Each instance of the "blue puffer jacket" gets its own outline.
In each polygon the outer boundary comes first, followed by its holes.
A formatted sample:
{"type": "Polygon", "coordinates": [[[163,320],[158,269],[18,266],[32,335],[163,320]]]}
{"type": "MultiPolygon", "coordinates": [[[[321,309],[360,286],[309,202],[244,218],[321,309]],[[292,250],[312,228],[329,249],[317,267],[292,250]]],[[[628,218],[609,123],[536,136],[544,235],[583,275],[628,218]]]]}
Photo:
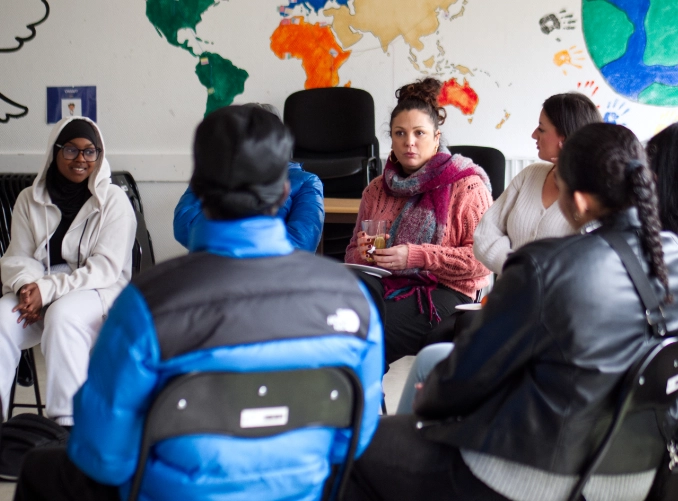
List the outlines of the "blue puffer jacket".
{"type": "MultiPolygon", "coordinates": [[[[295,251],[288,240],[283,222],[275,217],[258,217],[235,221],[206,221],[194,230],[189,255],[160,264],[139,277],[123,291],[111,309],[92,354],[87,381],[73,399],[75,424],[68,445],[68,455],[81,470],[100,483],[120,486],[121,499],[126,499],[137,462],[144,415],[154,395],[174,376],[193,371],[257,371],[336,366],[351,367],[361,381],[366,401],[357,456],[368,446],[378,422],[383,366],[382,329],[378,314],[366,290],[337,262],[295,251]],[[351,307],[356,321],[337,326],[327,312],[346,312],[351,307]]],[[[349,431],[317,427],[300,429],[262,439],[204,435],[167,439],[154,447],[147,465],[140,499],[157,500],[251,501],[256,500],[319,500],[332,463],[340,462],[347,449],[349,431]]]]}
{"type": "MultiPolygon", "coordinates": [[[[288,173],[290,184],[290,194],[285,204],[279,209],[277,216],[285,221],[289,239],[296,248],[314,253],[320,241],[324,220],[323,186],[321,180],[314,174],[304,171],[298,163],[289,162],[288,167],[288,173]]],[[[189,187],[180,199],[175,209],[173,225],[175,239],[182,245],[188,249],[191,229],[194,225],[198,225],[205,219],[202,213],[200,202],[189,187]]]]}

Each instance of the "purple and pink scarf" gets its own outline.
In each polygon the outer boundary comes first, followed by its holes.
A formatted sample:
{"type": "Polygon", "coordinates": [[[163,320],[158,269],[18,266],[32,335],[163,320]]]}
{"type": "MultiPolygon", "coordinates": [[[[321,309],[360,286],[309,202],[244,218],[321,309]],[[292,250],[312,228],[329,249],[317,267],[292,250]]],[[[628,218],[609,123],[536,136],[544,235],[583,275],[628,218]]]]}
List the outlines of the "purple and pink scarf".
{"type": "MultiPolygon", "coordinates": [[[[387,247],[403,244],[413,244],[418,245],[427,243],[441,245],[445,235],[448,218],[451,192],[451,187],[455,182],[472,175],[478,175],[491,192],[491,186],[488,176],[482,168],[474,164],[471,159],[458,155],[451,156],[447,153],[437,153],[421,168],[409,176],[405,176],[400,166],[388,160],[383,173],[384,190],[389,196],[409,198],[390,228],[387,247]]],[[[384,298],[398,301],[417,293],[420,313],[424,313],[423,294],[428,299],[429,320],[435,318],[440,322],[440,317],[432,301],[431,292],[437,287],[438,281],[437,277],[428,271],[413,268],[400,271],[382,280],[384,287],[384,298]]]]}

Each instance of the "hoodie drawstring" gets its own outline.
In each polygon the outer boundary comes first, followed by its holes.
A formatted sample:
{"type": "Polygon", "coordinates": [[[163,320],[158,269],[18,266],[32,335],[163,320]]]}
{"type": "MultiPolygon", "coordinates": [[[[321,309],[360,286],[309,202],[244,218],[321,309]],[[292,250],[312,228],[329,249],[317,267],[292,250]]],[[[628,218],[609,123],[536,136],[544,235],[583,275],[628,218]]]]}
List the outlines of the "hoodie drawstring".
{"type": "Polygon", "coordinates": [[[47,275],[51,275],[50,249],[50,245],[49,243],[50,239],[48,221],[47,211],[47,207],[43,205],[45,217],[45,221],[46,237],[47,241],[46,245],[47,253],[47,275]]]}
{"type": "Polygon", "coordinates": [[[78,247],[78,251],[77,268],[80,268],[81,248],[82,240],[89,220],[88,218],[85,222],[84,226],[79,242],[78,247]]]}

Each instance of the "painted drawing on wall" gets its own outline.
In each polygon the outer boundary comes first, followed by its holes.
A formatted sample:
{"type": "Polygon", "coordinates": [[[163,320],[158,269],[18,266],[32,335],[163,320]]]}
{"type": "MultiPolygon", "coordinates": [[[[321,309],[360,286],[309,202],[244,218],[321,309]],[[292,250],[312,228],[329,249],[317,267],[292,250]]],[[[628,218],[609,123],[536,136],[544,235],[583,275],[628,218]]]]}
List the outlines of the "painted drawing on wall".
{"type": "MultiPolygon", "coordinates": [[[[338,73],[339,69],[350,56],[351,51],[346,51],[338,44],[330,27],[324,23],[307,23],[302,16],[295,16],[282,19],[279,26],[270,37],[271,42],[270,47],[274,54],[281,59],[300,59],[307,77],[304,85],[305,89],[339,86],[340,81],[338,73]]],[[[349,82],[343,84],[349,86],[349,82]]]]}
{"type": "MultiPolygon", "coordinates": [[[[56,7],[53,1],[48,21],[45,0],[0,0],[0,48],[14,51],[1,54],[0,117],[5,123],[0,149],[9,152],[36,150],[25,130],[45,124],[45,87],[59,85],[97,85],[100,101],[100,118],[113,125],[111,141],[125,151],[174,156],[188,151],[192,129],[205,113],[232,103],[269,102],[282,110],[286,97],[304,88],[349,86],[366,90],[374,97],[377,137],[384,152],[389,148],[389,119],[398,86],[431,75],[445,83],[440,100],[449,115],[441,130],[447,144],[479,144],[497,147],[509,158],[530,159],[536,154],[530,135],[541,105],[547,96],[579,89],[592,97],[606,121],[627,124],[643,141],[676,117],[668,107],[677,105],[675,74],[678,63],[678,0],[543,0],[527,2],[464,0],[137,0],[96,3],[72,0],[56,7]],[[65,64],[60,56],[68,54],[74,65],[65,64]],[[73,21],[79,29],[65,29],[73,21]]],[[[182,156],[172,174],[179,177],[186,167],[182,156]]],[[[60,103],[62,115],[72,112],[67,103],[60,103]]]]}
{"type": "MultiPolygon", "coordinates": [[[[36,27],[45,21],[49,17],[50,8],[47,0],[35,0],[36,4],[40,3],[44,9],[44,15],[36,20],[23,18],[26,0],[3,0],[0,10],[0,54],[19,51],[25,43],[35,38],[37,32],[36,27]]],[[[7,123],[12,118],[16,119],[27,115],[29,110],[28,106],[21,104],[4,94],[0,88],[0,123],[7,123]]]]}
{"type": "Polygon", "coordinates": [[[539,25],[542,32],[546,35],[553,33],[557,36],[559,30],[574,30],[576,26],[577,22],[573,14],[566,9],[562,9],[557,13],[549,13],[539,19],[539,25]]]}
{"type": "Polygon", "coordinates": [[[179,42],[179,31],[187,29],[191,31],[197,44],[200,48],[202,40],[198,38],[195,32],[205,10],[220,2],[213,0],[146,0],[146,16],[160,34],[171,44],[185,50],[198,59],[195,69],[196,74],[200,82],[207,90],[206,114],[218,108],[229,105],[237,95],[243,92],[245,82],[249,75],[245,70],[237,67],[229,60],[218,54],[202,50],[198,54],[187,41],[179,42]]]}
{"type": "Polygon", "coordinates": [[[577,46],[572,46],[567,49],[557,52],[554,56],[553,60],[556,65],[562,68],[563,74],[567,76],[567,70],[571,68],[582,69],[582,62],[586,59],[583,56],[583,50],[577,48],[577,46]]]}
{"type": "Polygon", "coordinates": [[[678,3],[674,0],[583,0],[582,5],[583,30],[590,55],[606,82],[619,94],[627,99],[641,103],[662,106],[678,106],[678,3]]]}
{"type": "Polygon", "coordinates": [[[440,105],[456,107],[472,123],[474,113],[479,103],[478,93],[464,76],[473,73],[467,66],[453,64],[445,58],[445,51],[440,38],[435,38],[435,50],[431,53],[425,51],[428,38],[436,34],[442,22],[447,23],[463,16],[468,0],[425,0],[414,2],[407,0],[354,0],[349,7],[349,1],[338,2],[339,6],[327,6],[330,2],[324,1],[304,2],[309,15],[315,12],[328,20],[311,24],[306,22],[303,16],[294,15],[293,7],[300,2],[292,0],[288,6],[278,9],[282,18],[279,26],[271,36],[271,49],[280,59],[299,58],[308,77],[304,85],[306,89],[341,85],[350,86],[351,81],[341,82],[337,71],[351,56],[349,48],[353,47],[367,35],[374,37],[383,53],[388,54],[390,46],[398,39],[402,39],[409,48],[408,59],[415,70],[423,75],[434,75],[445,81],[440,101],[440,105]],[[427,53],[424,59],[416,53],[427,53]]]}
{"type": "MultiPolygon", "coordinates": [[[[349,9],[349,0],[330,2],[326,0],[301,1],[290,0],[287,5],[276,7],[281,20],[270,36],[270,50],[278,59],[299,61],[306,77],[302,87],[307,89],[337,86],[351,86],[350,75],[341,79],[339,71],[352,55],[352,48],[367,35],[375,38],[382,52],[388,57],[390,46],[398,39],[402,39],[409,48],[408,59],[413,68],[422,75],[434,75],[445,82],[440,105],[456,107],[470,124],[481,99],[469,79],[477,74],[491,79],[489,72],[448,60],[441,37],[434,38],[442,22],[448,23],[463,16],[468,0],[427,0],[414,3],[409,0],[353,0],[349,9]]],[[[199,60],[195,69],[200,81],[207,91],[206,113],[225,105],[231,104],[237,95],[242,93],[249,75],[246,70],[235,66],[224,54],[215,54],[204,48],[210,43],[199,36],[196,30],[207,10],[221,4],[215,0],[147,0],[146,15],[155,28],[170,44],[186,51],[199,60]],[[191,41],[180,38],[187,30],[190,34],[191,41]]],[[[511,114],[504,110],[496,119],[500,129],[511,114]]]]}

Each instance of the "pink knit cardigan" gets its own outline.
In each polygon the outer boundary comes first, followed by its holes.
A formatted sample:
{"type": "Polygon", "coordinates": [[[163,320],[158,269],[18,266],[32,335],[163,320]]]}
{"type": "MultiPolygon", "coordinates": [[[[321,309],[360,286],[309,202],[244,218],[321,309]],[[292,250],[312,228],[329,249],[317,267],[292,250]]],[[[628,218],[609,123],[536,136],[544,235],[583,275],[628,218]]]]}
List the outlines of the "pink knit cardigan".
{"type": "MultiPolygon", "coordinates": [[[[473,174],[458,181],[452,185],[447,226],[442,245],[425,244],[419,245],[408,244],[408,268],[419,268],[432,272],[443,285],[474,298],[477,292],[488,284],[488,276],[491,272],[473,256],[473,234],[482,216],[492,203],[491,195],[479,177],[473,174]]],[[[360,255],[357,248],[357,234],[361,231],[360,222],[369,219],[386,220],[392,223],[406,204],[408,197],[394,197],[386,194],[383,188],[382,176],[377,176],[363,192],[356,226],[346,251],[345,262],[357,264],[368,264],[360,255]]]]}

